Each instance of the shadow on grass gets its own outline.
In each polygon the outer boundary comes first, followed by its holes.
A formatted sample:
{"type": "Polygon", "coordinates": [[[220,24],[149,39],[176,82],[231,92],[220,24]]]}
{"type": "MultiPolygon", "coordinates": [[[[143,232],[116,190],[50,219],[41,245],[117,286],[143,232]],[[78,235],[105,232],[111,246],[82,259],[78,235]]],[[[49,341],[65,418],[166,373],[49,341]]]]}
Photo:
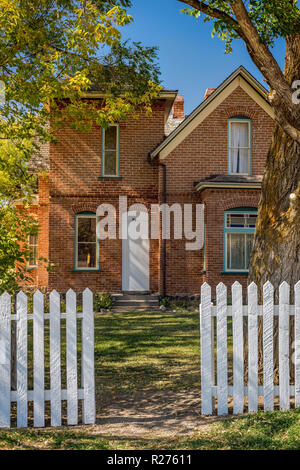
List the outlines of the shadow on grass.
{"type": "Polygon", "coordinates": [[[199,313],[160,313],[130,312],[128,313],[110,313],[97,316],[95,323],[95,362],[97,382],[103,389],[109,391],[113,390],[154,389],[159,389],[163,386],[168,389],[173,388],[180,388],[200,386],[199,339],[199,313]]]}

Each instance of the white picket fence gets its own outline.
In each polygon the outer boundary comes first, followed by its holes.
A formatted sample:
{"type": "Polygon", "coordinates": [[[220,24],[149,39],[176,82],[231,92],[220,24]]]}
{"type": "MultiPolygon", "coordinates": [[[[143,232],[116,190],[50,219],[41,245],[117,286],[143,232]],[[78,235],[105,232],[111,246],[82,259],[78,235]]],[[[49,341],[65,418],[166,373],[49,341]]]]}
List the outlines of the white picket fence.
{"type": "Polygon", "coordinates": [[[78,401],[83,400],[82,417],[83,423],[90,424],[95,422],[94,350],[94,329],[93,294],[88,288],[83,294],[83,313],[76,313],[76,295],[73,290],[69,290],[66,295],[66,313],[60,313],[60,294],[53,290],[49,295],[50,309],[50,314],[44,313],[44,295],[39,291],[35,292],[33,299],[33,314],[27,314],[27,296],[22,291],[17,294],[16,303],[16,313],[11,314],[11,296],[7,293],[2,294],[0,298],[0,428],[11,427],[11,402],[17,402],[17,427],[28,427],[28,403],[33,401],[33,423],[35,427],[45,427],[45,402],[49,400],[51,408],[51,426],[60,426],[62,422],[62,400],[67,400],[67,424],[72,425],[78,424],[78,401]],[[45,391],[45,360],[44,347],[45,319],[49,319],[50,341],[50,388],[45,391]],[[33,390],[28,390],[28,321],[33,321],[33,390]],[[62,390],[61,353],[61,319],[66,319],[66,389],[62,390]],[[16,390],[11,390],[11,360],[12,322],[16,322],[16,365],[17,383],[16,390]],[[77,357],[77,318],[82,319],[81,387],[78,386],[77,357]]]}
{"type": "Polygon", "coordinates": [[[257,286],[253,283],[248,286],[248,305],[243,305],[242,286],[236,281],[232,286],[232,305],[227,306],[227,288],[222,282],[218,285],[216,291],[216,307],[211,304],[211,287],[206,283],[202,285],[201,292],[200,319],[202,413],[211,416],[215,407],[217,397],[217,411],[218,415],[228,414],[228,398],[233,397],[233,413],[237,414],[245,412],[245,397],[248,397],[248,412],[254,412],[258,410],[259,397],[263,397],[264,410],[269,411],[274,410],[274,398],[279,396],[279,405],[281,410],[288,410],[290,406],[290,398],[294,397],[295,407],[300,407],[300,280],[294,287],[295,305],[289,305],[290,293],[290,288],[286,281],[282,283],[279,290],[279,305],[274,305],[274,289],[271,283],[267,282],[263,288],[263,305],[258,305],[257,286]],[[263,385],[259,385],[258,378],[258,319],[260,315],[263,320],[263,385]],[[279,317],[279,332],[278,336],[279,360],[279,385],[274,385],[274,316],[279,317]],[[228,317],[232,317],[233,360],[232,365],[233,385],[228,385],[228,317]],[[294,316],[293,360],[295,369],[294,374],[294,384],[290,384],[290,316],[294,316]],[[246,320],[248,335],[248,348],[246,352],[248,359],[248,383],[244,384],[244,351],[245,347],[244,338],[244,324],[246,320]]]}

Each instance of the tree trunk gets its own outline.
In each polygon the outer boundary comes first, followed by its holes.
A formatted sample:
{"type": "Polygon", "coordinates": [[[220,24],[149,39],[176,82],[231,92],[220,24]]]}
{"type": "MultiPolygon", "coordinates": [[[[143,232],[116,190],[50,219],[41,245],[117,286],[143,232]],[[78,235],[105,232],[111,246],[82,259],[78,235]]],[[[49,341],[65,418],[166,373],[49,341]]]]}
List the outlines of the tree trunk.
{"type": "Polygon", "coordinates": [[[249,275],[249,282],[254,281],[260,289],[265,282],[269,280],[273,285],[278,296],[278,288],[281,282],[286,281],[292,286],[300,279],[300,152],[300,145],[291,140],[276,124],[267,160],[266,169],[262,185],[262,193],[258,209],[258,218],[249,275]]]}
{"type": "MultiPolygon", "coordinates": [[[[291,287],[291,303],[293,299],[293,287],[300,279],[300,145],[294,141],[276,124],[274,128],[273,136],[266,163],[266,167],[262,185],[262,192],[258,210],[257,226],[249,272],[249,283],[253,281],[258,285],[260,301],[262,297],[262,287],[265,282],[270,281],[275,289],[275,298],[278,302],[279,285],[285,280],[291,287]]],[[[300,78],[300,35],[287,39],[285,74],[290,83],[300,78]]],[[[278,317],[274,322],[274,369],[275,383],[278,383],[278,317]]],[[[262,335],[262,321],[259,320],[259,362],[260,378],[263,370],[262,335]]],[[[292,318],[290,325],[290,344],[292,348],[294,323],[292,318]]],[[[292,383],[294,378],[294,364],[290,362],[290,376],[292,383]]],[[[292,357],[292,349],[289,356],[292,357]]]]}
{"type": "MultiPolygon", "coordinates": [[[[249,282],[254,281],[258,286],[261,294],[262,285],[269,280],[274,286],[277,297],[279,284],[286,280],[292,287],[300,278],[300,145],[287,136],[279,126],[275,125],[271,146],[267,157],[265,173],[263,178],[261,199],[259,204],[257,226],[249,274],[249,282]]],[[[296,80],[300,80],[300,34],[288,38],[287,42],[285,62],[285,76],[291,84],[296,80]]]]}

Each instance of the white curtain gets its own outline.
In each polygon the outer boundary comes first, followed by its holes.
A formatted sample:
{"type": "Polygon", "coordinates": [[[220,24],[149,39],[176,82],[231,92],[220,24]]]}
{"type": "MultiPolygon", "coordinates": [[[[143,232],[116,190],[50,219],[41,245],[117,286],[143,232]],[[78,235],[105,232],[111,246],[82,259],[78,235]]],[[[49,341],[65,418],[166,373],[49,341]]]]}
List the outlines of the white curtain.
{"type": "Polygon", "coordinates": [[[236,122],[231,122],[230,157],[230,173],[249,173],[249,158],[248,160],[249,152],[249,127],[248,123],[236,122]]]}

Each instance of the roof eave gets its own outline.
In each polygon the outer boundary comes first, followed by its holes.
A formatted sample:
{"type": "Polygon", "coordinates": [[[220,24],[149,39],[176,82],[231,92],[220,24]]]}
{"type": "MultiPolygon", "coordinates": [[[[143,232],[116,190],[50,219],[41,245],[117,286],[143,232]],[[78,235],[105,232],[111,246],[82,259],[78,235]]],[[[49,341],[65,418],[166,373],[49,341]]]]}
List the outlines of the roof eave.
{"type": "Polygon", "coordinates": [[[172,139],[178,135],[185,126],[189,125],[190,122],[219,95],[228,85],[240,75],[253,86],[260,95],[270,104],[268,101],[267,96],[268,91],[264,86],[259,83],[257,79],[250,74],[243,66],[240,66],[216,88],[214,92],[198,106],[194,110],[183,123],[178,126],[156,149],[152,151],[150,155],[152,160],[153,159],[158,156],[161,151],[165,148],[172,139]]]}
{"type": "MultiPolygon", "coordinates": [[[[158,99],[175,99],[177,95],[178,91],[179,90],[162,90],[157,98],[158,99]]],[[[92,91],[84,93],[83,93],[80,95],[84,98],[104,98],[108,96],[110,96],[105,93],[103,93],[96,91],[92,91]]]]}
{"type": "Polygon", "coordinates": [[[250,183],[226,182],[199,182],[195,187],[196,192],[200,192],[206,189],[261,189],[261,182],[254,183],[250,183]]]}
{"type": "MultiPolygon", "coordinates": [[[[165,113],[164,115],[165,123],[170,113],[175,99],[178,93],[178,90],[162,90],[159,94],[156,100],[165,100],[165,113]]],[[[91,92],[84,93],[82,94],[82,98],[95,99],[99,99],[107,97],[108,95],[104,93],[96,92],[91,91],[91,92]]]]}

